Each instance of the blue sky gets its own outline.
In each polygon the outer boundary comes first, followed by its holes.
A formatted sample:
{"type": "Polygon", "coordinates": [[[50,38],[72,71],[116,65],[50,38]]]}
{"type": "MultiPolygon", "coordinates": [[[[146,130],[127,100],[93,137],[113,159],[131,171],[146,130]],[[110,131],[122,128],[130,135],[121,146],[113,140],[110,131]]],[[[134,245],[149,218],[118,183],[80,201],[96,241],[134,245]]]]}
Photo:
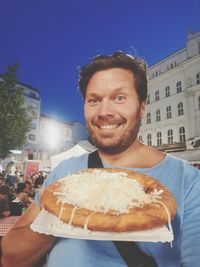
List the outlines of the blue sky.
{"type": "Polygon", "coordinates": [[[42,113],[66,121],[84,121],[82,109],[83,104],[77,88],[78,68],[89,61],[94,55],[99,54],[113,53],[118,49],[144,58],[150,66],[185,46],[188,28],[195,32],[200,29],[200,0],[170,0],[166,1],[158,0],[86,0],[0,0],[0,7],[1,11],[0,20],[1,29],[0,34],[0,72],[4,72],[8,65],[19,62],[18,78],[21,82],[32,86],[40,91],[42,100],[41,105],[42,113]]]}

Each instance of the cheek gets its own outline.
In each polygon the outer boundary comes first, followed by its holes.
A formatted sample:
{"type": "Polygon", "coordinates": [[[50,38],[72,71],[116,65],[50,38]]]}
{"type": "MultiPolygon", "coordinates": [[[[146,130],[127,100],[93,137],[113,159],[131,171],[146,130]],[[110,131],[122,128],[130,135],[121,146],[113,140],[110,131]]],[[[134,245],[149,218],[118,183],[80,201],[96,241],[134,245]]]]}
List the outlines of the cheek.
{"type": "Polygon", "coordinates": [[[91,120],[93,116],[93,112],[92,112],[91,108],[84,106],[84,113],[85,119],[86,121],[90,121],[91,120]]]}
{"type": "Polygon", "coordinates": [[[137,118],[138,112],[138,111],[135,107],[131,106],[127,107],[125,107],[121,109],[118,109],[118,112],[121,116],[122,117],[126,118],[128,120],[133,120],[136,116],[137,118]]]}

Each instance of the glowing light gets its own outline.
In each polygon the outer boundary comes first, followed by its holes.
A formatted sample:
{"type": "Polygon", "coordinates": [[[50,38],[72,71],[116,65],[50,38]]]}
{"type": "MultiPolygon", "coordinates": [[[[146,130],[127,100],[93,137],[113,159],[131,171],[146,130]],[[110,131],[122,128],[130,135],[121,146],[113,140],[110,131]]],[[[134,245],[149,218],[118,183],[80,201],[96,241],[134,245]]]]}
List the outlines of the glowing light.
{"type": "Polygon", "coordinates": [[[56,148],[59,144],[61,139],[61,135],[59,131],[59,127],[56,126],[58,125],[51,123],[50,123],[46,125],[45,128],[44,137],[45,135],[45,142],[48,146],[48,147],[52,148],[56,148]]]}

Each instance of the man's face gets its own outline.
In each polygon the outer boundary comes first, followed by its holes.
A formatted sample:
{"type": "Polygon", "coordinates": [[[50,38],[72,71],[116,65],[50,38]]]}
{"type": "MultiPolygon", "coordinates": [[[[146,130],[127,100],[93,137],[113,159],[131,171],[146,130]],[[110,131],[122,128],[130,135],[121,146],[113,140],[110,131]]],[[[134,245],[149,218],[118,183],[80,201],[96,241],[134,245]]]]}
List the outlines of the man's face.
{"type": "Polygon", "coordinates": [[[84,108],[85,116],[88,130],[94,142],[100,150],[106,153],[119,153],[129,148],[134,142],[137,136],[140,125],[141,118],[144,113],[144,103],[140,105],[137,96],[133,74],[128,70],[117,68],[100,71],[93,75],[88,84],[86,94],[84,108]]]}

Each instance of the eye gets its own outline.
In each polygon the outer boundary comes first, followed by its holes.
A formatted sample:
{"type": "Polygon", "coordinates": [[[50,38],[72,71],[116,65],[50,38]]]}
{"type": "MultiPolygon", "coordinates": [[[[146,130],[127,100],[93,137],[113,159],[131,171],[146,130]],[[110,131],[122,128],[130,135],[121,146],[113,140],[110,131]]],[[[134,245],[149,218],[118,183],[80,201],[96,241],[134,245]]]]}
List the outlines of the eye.
{"type": "Polygon", "coordinates": [[[86,100],[86,103],[90,105],[90,106],[94,106],[98,104],[98,102],[99,102],[97,98],[90,98],[86,100]]]}
{"type": "Polygon", "coordinates": [[[114,99],[115,104],[116,103],[119,103],[120,104],[125,102],[126,100],[126,96],[122,95],[117,95],[114,99]]]}

